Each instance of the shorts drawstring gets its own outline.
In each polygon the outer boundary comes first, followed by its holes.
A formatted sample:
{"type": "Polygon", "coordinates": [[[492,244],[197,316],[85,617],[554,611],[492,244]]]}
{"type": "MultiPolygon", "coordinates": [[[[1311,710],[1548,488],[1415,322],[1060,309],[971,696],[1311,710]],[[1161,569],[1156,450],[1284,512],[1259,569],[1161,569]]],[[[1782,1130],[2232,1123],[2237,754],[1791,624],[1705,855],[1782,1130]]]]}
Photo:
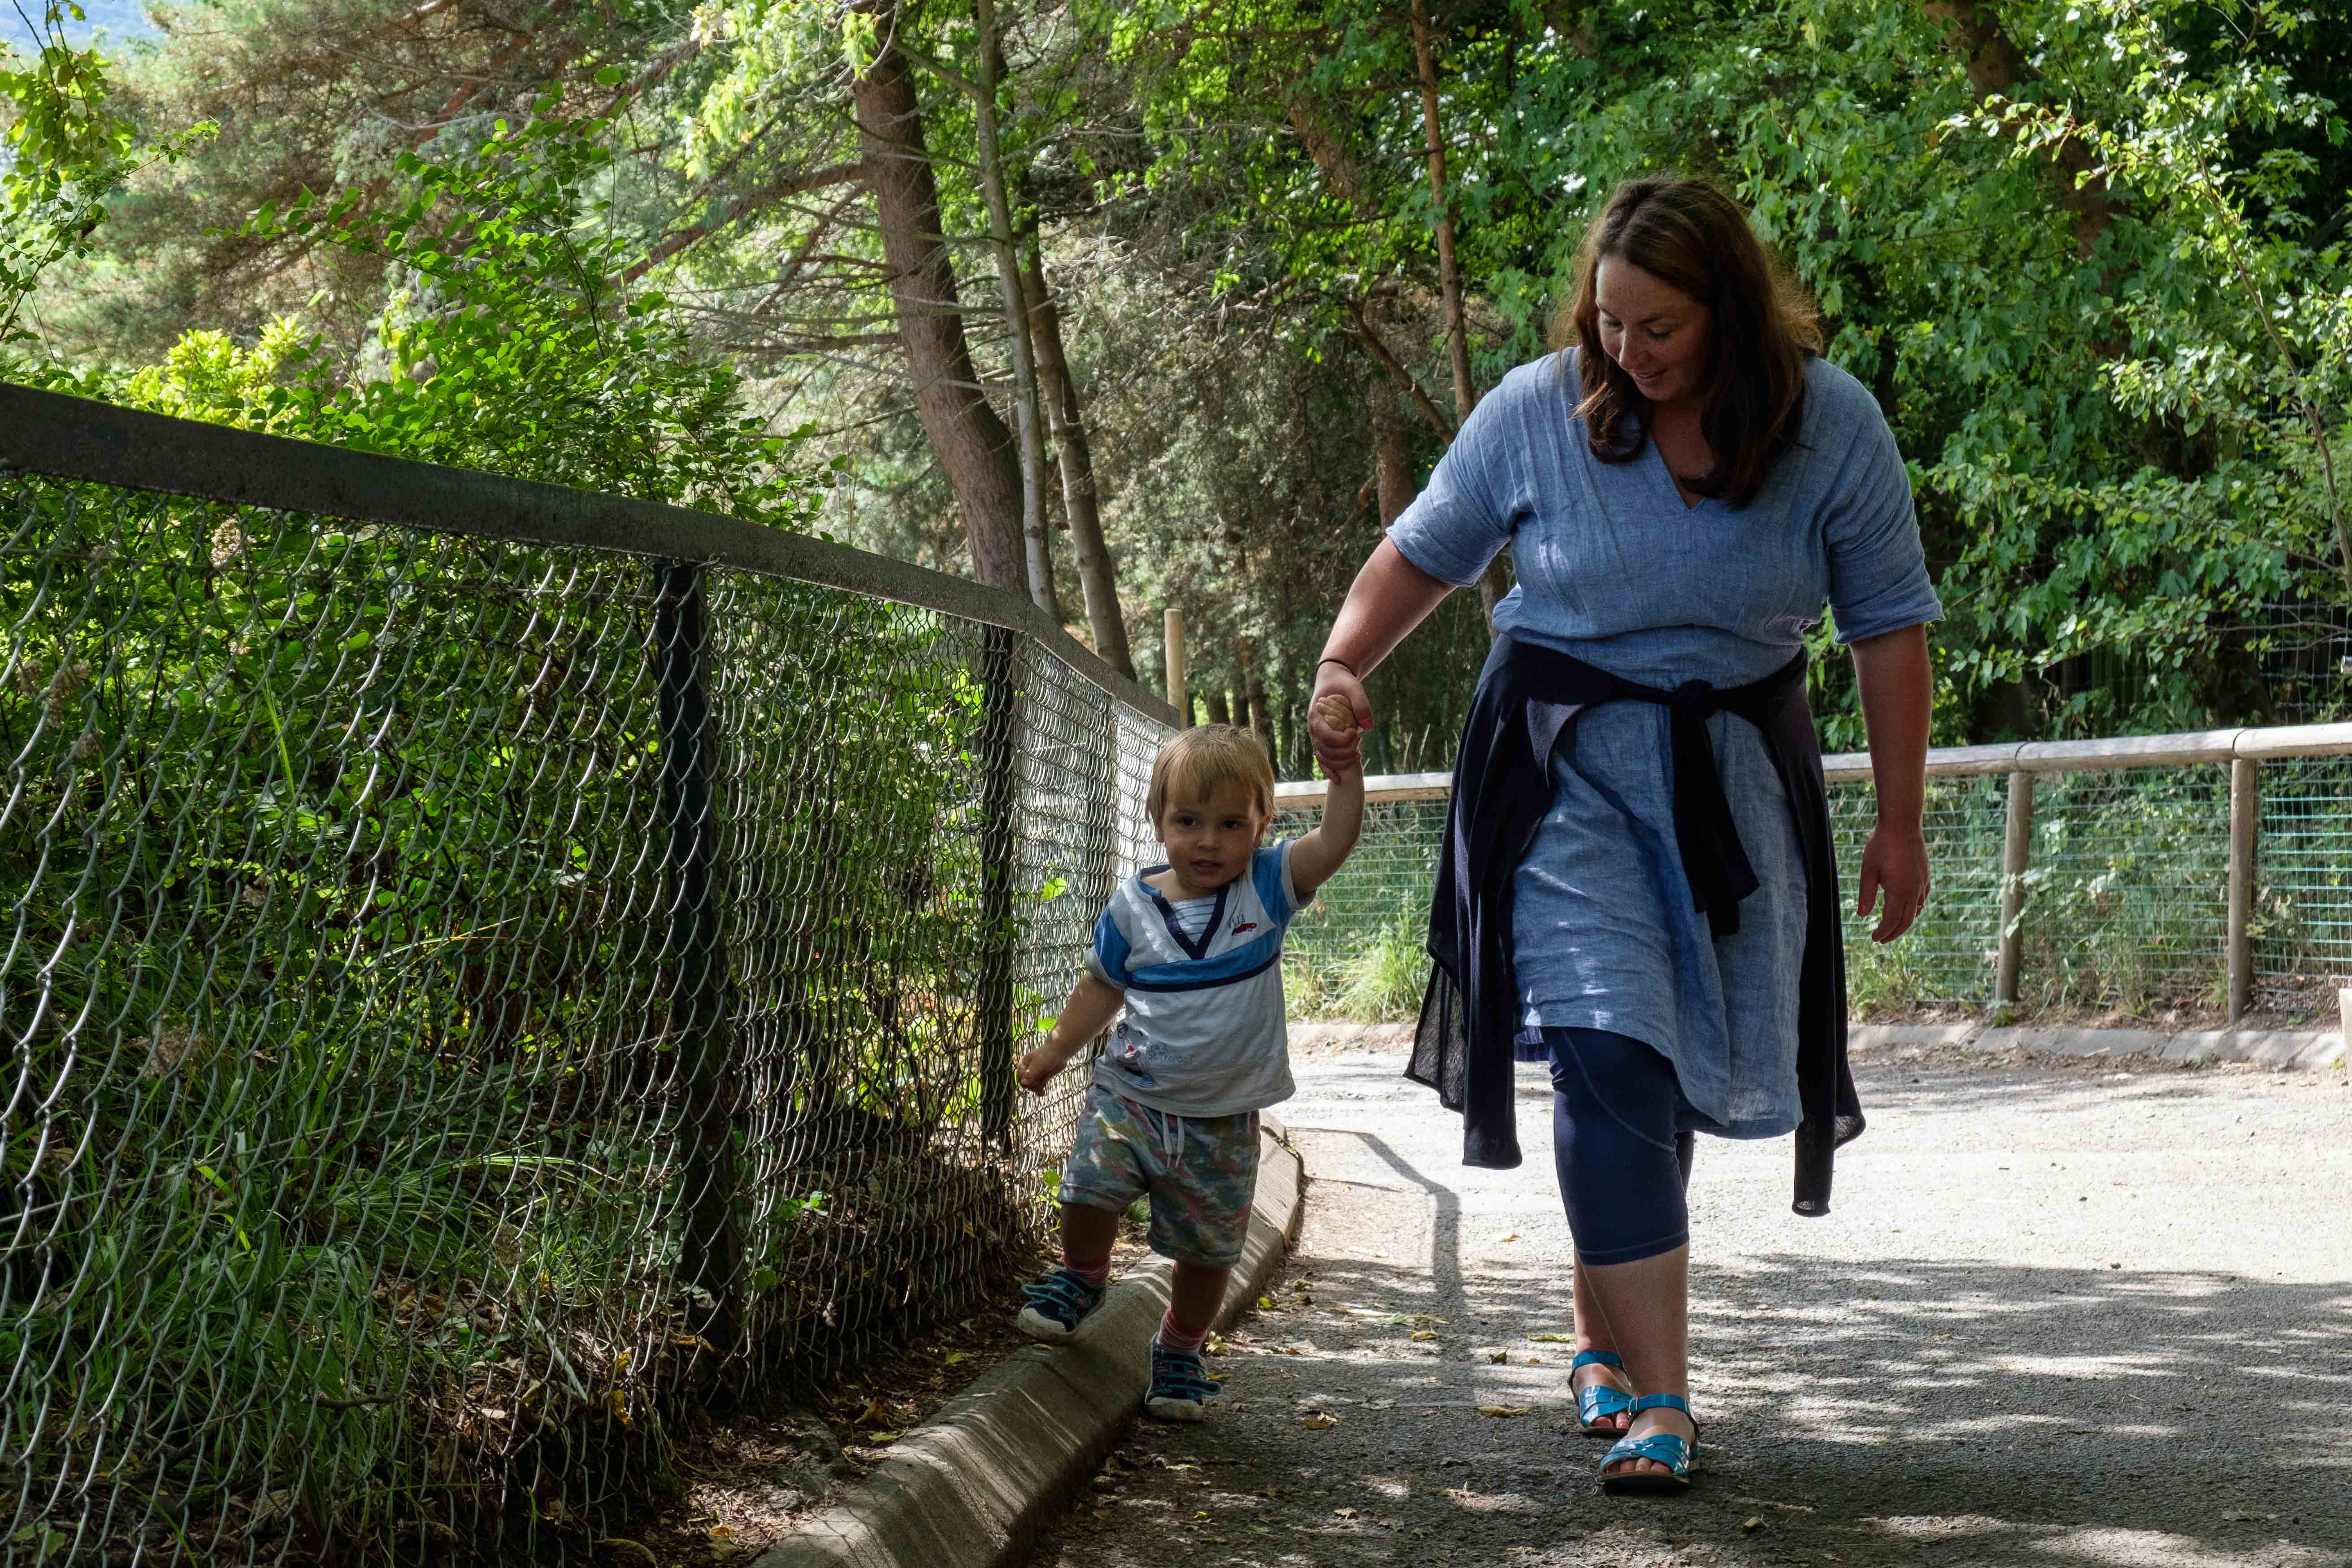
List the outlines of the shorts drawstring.
{"type": "Polygon", "coordinates": [[[1165,1134],[1165,1143],[1162,1152],[1167,1170],[1172,1174],[1182,1171],[1183,1149],[1183,1118],[1177,1114],[1161,1111],[1154,1111],[1165,1134]]]}

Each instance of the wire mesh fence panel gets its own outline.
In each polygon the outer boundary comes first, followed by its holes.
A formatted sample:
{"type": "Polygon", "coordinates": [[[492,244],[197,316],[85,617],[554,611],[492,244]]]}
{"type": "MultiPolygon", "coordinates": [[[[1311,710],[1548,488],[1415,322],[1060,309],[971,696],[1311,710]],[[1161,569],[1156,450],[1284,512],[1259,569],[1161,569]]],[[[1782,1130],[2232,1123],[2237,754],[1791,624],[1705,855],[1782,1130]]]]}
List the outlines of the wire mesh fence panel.
{"type": "Polygon", "coordinates": [[[1979,1004],[1991,998],[2000,922],[2000,899],[2006,801],[2005,781],[1997,775],[1927,779],[1923,822],[1930,858],[1932,895],[1917,921],[1900,941],[1882,945],[1870,940],[1877,917],[1859,918],[1853,913],[1864,852],[1876,823],[1876,796],[1867,782],[1832,783],[1829,789],[1832,833],[1840,878],[1851,1006],[1858,1018],[1923,1004],[1979,1004]]]}
{"type": "Polygon", "coordinates": [[[2261,809],[2257,833],[2256,892],[2252,922],[2258,994],[2264,1007],[2333,1017],[2337,986],[2352,983],[2352,758],[2265,761],[2260,769],[2261,809]]]}
{"type": "MultiPolygon", "coordinates": [[[[1447,801],[1369,802],[1361,838],[1342,872],[1318,889],[1314,901],[1293,922],[1286,941],[1285,979],[1287,1006],[1294,1016],[1394,1021],[1415,1016],[1430,969],[1424,948],[1431,894],[1446,817],[1447,801]]],[[[1276,837],[1295,837],[1312,828],[1319,819],[1318,809],[1281,812],[1271,829],[1276,837]]]]}
{"type": "Polygon", "coordinates": [[[2211,1008],[2226,1001],[2229,769],[2210,765],[2042,775],[2037,782],[2032,857],[2021,923],[2021,1004],[2028,1012],[2059,1005],[2140,1012],[2167,1007],[2211,1008]]]}
{"type": "Polygon", "coordinates": [[[11,1062],[0,1169],[1,1563],[427,1561],[485,1552],[576,1557],[651,1483],[681,1410],[754,1386],[821,1379],[877,1338],[971,1302],[1035,1238],[1072,1097],[1015,1103],[1012,1055],[1058,995],[1108,879],[1135,864],[1141,777],[1159,729],[1021,635],[950,616],[754,575],[0,476],[0,848],[10,894],[0,1026],[11,1062]]]}

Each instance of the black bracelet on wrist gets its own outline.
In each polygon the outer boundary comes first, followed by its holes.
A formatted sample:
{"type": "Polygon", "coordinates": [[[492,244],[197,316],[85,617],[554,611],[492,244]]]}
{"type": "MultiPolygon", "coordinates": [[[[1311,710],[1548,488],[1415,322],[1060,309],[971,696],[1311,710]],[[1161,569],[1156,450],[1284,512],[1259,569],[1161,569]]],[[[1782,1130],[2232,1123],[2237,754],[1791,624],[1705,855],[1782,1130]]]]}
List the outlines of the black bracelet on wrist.
{"type": "Polygon", "coordinates": [[[1362,679],[1354,668],[1345,661],[1336,658],[1328,656],[1318,661],[1318,671],[1323,664],[1338,664],[1353,678],[1360,679],[1362,679]]]}

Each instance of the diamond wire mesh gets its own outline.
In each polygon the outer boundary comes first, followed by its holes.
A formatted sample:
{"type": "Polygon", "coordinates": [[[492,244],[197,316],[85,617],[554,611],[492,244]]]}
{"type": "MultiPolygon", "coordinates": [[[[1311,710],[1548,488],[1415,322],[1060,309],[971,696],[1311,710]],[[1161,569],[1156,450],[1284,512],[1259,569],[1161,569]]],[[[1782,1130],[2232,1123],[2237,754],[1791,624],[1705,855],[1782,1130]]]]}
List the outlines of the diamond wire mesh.
{"type": "Polygon", "coordinates": [[[709,647],[686,661],[712,706],[707,755],[656,668],[669,637],[646,561],[216,506],[0,473],[0,745],[9,930],[0,969],[0,1035],[11,1064],[0,1172],[0,1450],[8,1457],[0,1563],[377,1561],[520,1551],[581,1558],[612,1511],[657,1476],[667,1431],[695,1401],[822,1379],[876,1340],[989,1289],[1046,1217],[1045,1163],[1067,1134],[1074,1093],[1015,1106],[1010,1053],[1067,976],[1101,890],[1135,859],[1142,777],[1160,729],[1016,635],[935,613],[725,570],[708,573],[709,647]],[[698,764],[714,794],[715,839],[691,831],[698,764]],[[672,837],[708,848],[709,900],[672,837]]]}

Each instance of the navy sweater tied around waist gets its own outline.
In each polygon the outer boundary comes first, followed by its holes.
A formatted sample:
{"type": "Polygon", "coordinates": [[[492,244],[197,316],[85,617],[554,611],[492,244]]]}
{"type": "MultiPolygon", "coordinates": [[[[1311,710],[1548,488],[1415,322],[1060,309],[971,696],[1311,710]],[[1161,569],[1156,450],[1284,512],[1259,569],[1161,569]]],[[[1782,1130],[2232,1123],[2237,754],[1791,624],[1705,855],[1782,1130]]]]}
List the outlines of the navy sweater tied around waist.
{"type": "Polygon", "coordinates": [[[1801,1121],[1796,1131],[1795,1212],[1811,1216],[1828,1213],[1834,1151],[1864,1127],[1848,1062],[1846,1002],[1839,892],[1820,750],[1806,694],[1804,655],[1755,683],[1722,689],[1695,680],[1670,691],[1626,680],[1556,649],[1507,636],[1497,640],[1482,674],[1458,752],[1426,942],[1434,963],[1406,1077],[1438,1090],[1443,1104],[1465,1115],[1465,1164],[1509,1169],[1521,1163],[1513,1106],[1513,1063],[1520,1005],[1512,947],[1512,909],[1517,871],[1553,801],[1551,757],[1584,710],[1617,700],[1643,700],[1669,708],[1674,826],[1694,905],[1717,937],[1738,930],[1738,903],[1759,886],[1726,798],[1705,724],[1714,711],[1728,711],[1758,728],[1783,784],[1807,868],[1807,928],[1800,986],[1798,1066],[1801,1121]]]}

